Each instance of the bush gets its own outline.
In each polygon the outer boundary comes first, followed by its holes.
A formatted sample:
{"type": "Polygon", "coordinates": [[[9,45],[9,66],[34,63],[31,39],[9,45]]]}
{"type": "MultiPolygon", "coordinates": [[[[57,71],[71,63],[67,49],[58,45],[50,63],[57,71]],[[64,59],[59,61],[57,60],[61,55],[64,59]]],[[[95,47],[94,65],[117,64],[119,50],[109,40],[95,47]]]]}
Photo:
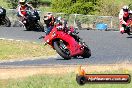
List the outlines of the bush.
{"type": "Polygon", "coordinates": [[[72,13],[81,14],[92,14],[93,12],[94,10],[95,12],[94,5],[95,3],[87,1],[88,0],[79,0],[81,1],[77,0],[79,1],[73,0],[75,1],[71,0],[52,0],[52,11],[55,12],[62,12],[70,14],[72,13]]]}

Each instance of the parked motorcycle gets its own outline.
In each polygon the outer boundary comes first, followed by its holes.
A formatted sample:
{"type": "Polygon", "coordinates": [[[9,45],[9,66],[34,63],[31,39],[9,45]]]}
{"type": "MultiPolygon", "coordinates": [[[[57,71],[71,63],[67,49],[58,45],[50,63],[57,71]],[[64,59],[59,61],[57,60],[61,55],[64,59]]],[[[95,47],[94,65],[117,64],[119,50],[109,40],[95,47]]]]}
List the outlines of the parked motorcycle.
{"type": "Polygon", "coordinates": [[[32,31],[30,30],[39,31],[44,31],[44,27],[42,23],[40,21],[40,17],[37,11],[35,10],[36,11],[32,10],[26,10],[26,11],[25,15],[26,13],[24,20],[22,22],[26,28],[27,31],[32,31]]]}
{"type": "Polygon", "coordinates": [[[72,31],[73,29],[74,31],[73,27],[70,27],[69,31],[67,32],[66,32],[61,28],[57,27],[59,26],[54,26],[54,27],[51,32],[47,35],[43,37],[45,42],[52,46],[53,50],[54,48],[58,54],[65,59],[68,60],[72,58],[81,56],[81,57],[85,58],[89,58],[91,55],[91,51],[87,45],[82,40],[77,34],[72,31]]]}
{"type": "Polygon", "coordinates": [[[9,19],[6,15],[6,9],[5,9],[2,7],[0,7],[0,26],[6,27],[10,27],[11,25],[11,23],[9,19]]]}

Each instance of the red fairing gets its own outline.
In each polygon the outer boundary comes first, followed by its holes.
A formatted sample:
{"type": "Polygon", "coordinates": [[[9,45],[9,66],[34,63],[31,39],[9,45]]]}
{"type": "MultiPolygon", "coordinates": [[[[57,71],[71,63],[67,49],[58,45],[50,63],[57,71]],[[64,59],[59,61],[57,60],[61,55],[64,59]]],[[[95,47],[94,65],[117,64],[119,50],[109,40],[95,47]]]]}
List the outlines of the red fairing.
{"type": "MultiPolygon", "coordinates": [[[[49,42],[47,43],[53,47],[53,44],[52,44],[55,39],[59,39],[65,41],[67,44],[68,49],[69,47],[70,52],[70,56],[81,55],[82,55],[84,51],[83,46],[84,45],[82,45],[75,41],[75,40],[72,36],[65,32],[61,30],[62,31],[58,31],[56,25],[49,34],[50,35],[45,36],[44,41],[49,42]]],[[[71,29],[73,30],[72,27],[71,29]]]]}
{"type": "Polygon", "coordinates": [[[130,19],[127,21],[128,24],[132,26],[132,18],[128,18],[130,19]]]}
{"type": "Polygon", "coordinates": [[[73,26],[70,26],[70,31],[73,32],[74,32],[74,30],[73,26]]]}

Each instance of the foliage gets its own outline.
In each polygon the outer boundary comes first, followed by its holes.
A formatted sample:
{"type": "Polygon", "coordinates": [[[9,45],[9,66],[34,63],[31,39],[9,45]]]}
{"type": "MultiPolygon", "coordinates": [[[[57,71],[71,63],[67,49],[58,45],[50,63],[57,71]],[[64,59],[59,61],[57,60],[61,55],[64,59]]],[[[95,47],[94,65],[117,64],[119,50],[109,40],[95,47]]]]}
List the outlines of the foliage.
{"type": "Polygon", "coordinates": [[[1,4],[0,2],[0,6],[5,8],[9,8],[8,5],[8,3],[3,0],[0,0],[1,4]]]}
{"type": "Polygon", "coordinates": [[[89,0],[91,1],[85,0],[52,0],[52,11],[57,12],[62,12],[72,14],[70,13],[83,14],[91,14],[95,11],[94,7],[96,3],[94,2],[97,0],[89,0]]]}
{"type": "MultiPolygon", "coordinates": [[[[50,6],[51,2],[50,0],[27,0],[27,2],[31,3],[33,6],[34,7],[36,8],[37,7],[41,5],[45,5],[50,6]]],[[[15,8],[16,8],[18,4],[18,0],[6,0],[7,2],[8,4],[9,2],[9,6],[14,9],[15,8]]]]}
{"type": "Polygon", "coordinates": [[[110,16],[118,16],[120,10],[123,5],[129,5],[131,2],[131,0],[108,0],[110,1],[106,0],[100,0],[98,3],[97,7],[98,11],[98,15],[101,15],[105,16],[103,15],[110,16]]]}
{"type": "MultiPolygon", "coordinates": [[[[28,0],[26,1],[31,2],[32,6],[36,8],[36,7],[41,9],[42,11],[46,11],[59,12],[71,14],[84,14],[95,15],[112,16],[118,16],[119,11],[122,6],[125,5],[129,5],[131,10],[132,8],[131,0],[28,0]]],[[[18,4],[18,0],[5,0],[9,3],[4,2],[4,0],[0,0],[2,2],[1,6],[3,6],[7,8],[16,8],[16,7],[18,4]]]]}
{"type": "Polygon", "coordinates": [[[77,3],[72,5],[74,6],[71,6],[70,10],[67,10],[67,13],[71,13],[84,14],[90,14],[90,12],[94,10],[93,5],[90,1],[90,3],[88,2],[86,3],[77,3]]]}
{"type": "Polygon", "coordinates": [[[9,7],[14,9],[15,8],[16,8],[18,4],[18,0],[6,0],[8,4],[9,7]]]}
{"type": "Polygon", "coordinates": [[[132,4],[129,4],[129,7],[132,11],[132,4]]]}

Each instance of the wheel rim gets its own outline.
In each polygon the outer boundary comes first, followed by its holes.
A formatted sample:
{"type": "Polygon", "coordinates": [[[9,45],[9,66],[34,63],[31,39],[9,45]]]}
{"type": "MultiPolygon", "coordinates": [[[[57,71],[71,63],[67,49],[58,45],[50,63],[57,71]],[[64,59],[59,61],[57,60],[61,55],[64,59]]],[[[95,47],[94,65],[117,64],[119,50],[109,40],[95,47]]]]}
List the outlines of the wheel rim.
{"type": "Polygon", "coordinates": [[[59,41],[58,43],[59,47],[63,53],[67,54],[69,57],[70,53],[70,52],[66,45],[63,41],[59,41]]]}

